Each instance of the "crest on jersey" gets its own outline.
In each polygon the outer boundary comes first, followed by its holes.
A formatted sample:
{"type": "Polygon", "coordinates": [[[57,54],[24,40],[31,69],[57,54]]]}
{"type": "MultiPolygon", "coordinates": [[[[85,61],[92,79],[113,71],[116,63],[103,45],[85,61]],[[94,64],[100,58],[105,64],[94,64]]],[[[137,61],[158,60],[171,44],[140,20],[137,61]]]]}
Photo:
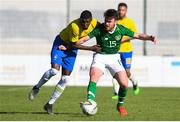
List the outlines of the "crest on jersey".
{"type": "Polygon", "coordinates": [[[117,35],[116,37],[115,35],[115,38],[117,41],[121,39],[121,35],[117,35]]]}

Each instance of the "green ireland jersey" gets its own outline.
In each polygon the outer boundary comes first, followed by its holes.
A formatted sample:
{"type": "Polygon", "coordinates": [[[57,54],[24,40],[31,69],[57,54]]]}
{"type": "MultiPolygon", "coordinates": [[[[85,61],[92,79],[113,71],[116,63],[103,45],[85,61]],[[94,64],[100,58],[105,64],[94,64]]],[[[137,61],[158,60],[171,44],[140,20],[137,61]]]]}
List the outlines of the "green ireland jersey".
{"type": "Polygon", "coordinates": [[[101,24],[88,34],[89,37],[91,38],[95,37],[98,45],[100,45],[102,49],[101,52],[101,54],[116,54],[119,50],[120,45],[122,37],[125,36],[133,37],[134,36],[134,32],[130,30],[122,25],[117,24],[113,33],[111,33],[107,31],[104,29],[104,25],[102,24],[101,24]]]}

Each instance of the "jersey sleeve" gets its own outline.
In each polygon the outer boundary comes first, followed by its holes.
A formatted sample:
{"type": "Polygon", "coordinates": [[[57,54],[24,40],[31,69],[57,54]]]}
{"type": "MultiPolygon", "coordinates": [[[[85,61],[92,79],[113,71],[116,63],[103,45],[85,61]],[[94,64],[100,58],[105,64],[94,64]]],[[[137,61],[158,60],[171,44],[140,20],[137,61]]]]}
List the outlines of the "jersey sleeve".
{"type": "Polygon", "coordinates": [[[121,25],[122,34],[125,36],[134,37],[134,32],[127,28],[121,25]]]}
{"type": "Polygon", "coordinates": [[[75,23],[74,25],[72,22],[71,27],[69,34],[69,41],[72,42],[77,42],[79,38],[79,28],[75,23]]]}
{"type": "Polygon", "coordinates": [[[94,29],[88,34],[89,38],[97,37],[99,33],[99,29],[97,28],[94,29]]]}

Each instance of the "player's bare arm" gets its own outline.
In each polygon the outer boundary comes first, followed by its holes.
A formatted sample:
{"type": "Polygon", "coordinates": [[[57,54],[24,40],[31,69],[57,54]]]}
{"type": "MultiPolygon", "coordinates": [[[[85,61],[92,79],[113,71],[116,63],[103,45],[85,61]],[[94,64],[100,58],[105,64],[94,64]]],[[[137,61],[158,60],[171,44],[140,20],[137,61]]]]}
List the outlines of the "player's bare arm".
{"type": "Polygon", "coordinates": [[[151,35],[149,35],[142,33],[134,33],[134,37],[133,38],[131,37],[124,38],[120,41],[122,42],[131,41],[129,40],[136,39],[145,40],[149,40],[155,43],[156,45],[157,40],[155,36],[151,35]]]}
{"type": "Polygon", "coordinates": [[[75,43],[73,43],[73,46],[79,49],[84,50],[88,50],[92,51],[99,52],[101,51],[101,47],[99,45],[87,46],[81,45],[86,42],[90,39],[89,36],[86,36],[80,39],[75,43]]]}
{"type": "MultiPolygon", "coordinates": [[[[77,41],[78,42],[72,43],[72,46],[81,50],[87,50],[96,52],[100,52],[101,51],[101,47],[99,45],[87,46],[81,45],[90,39],[89,36],[86,36],[82,38],[77,41]]],[[[66,50],[69,48],[63,45],[60,45],[59,48],[61,50],[66,50]]]]}
{"type": "Polygon", "coordinates": [[[79,45],[84,43],[88,41],[90,39],[89,36],[87,36],[80,38],[75,44],[75,45],[79,45]]]}
{"type": "Polygon", "coordinates": [[[143,40],[149,40],[155,43],[157,42],[157,41],[156,37],[152,35],[148,35],[143,33],[139,34],[141,33],[134,33],[134,37],[132,38],[143,40]]]}
{"type": "Polygon", "coordinates": [[[135,38],[129,37],[124,37],[126,38],[122,38],[121,42],[127,42],[132,40],[133,39],[135,38]]]}

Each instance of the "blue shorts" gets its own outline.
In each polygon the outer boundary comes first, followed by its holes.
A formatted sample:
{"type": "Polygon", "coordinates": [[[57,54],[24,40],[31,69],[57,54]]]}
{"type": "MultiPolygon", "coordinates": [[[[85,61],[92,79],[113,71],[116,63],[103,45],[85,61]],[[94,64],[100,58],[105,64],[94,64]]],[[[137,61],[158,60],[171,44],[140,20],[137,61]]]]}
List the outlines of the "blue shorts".
{"type": "Polygon", "coordinates": [[[51,52],[51,64],[57,64],[63,67],[65,70],[72,71],[73,69],[77,54],[78,50],[79,49],[74,48],[70,49],[63,51],[65,50],[59,50],[58,47],[60,45],[66,45],[66,43],[61,39],[59,35],[55,38],[51,52]]]}
{"type": "Polygon", "coordinates": [[[130,52],[118,52],[120,55],[121,60],[124,68],[126,69],[130,69],[131,67],[132,55],[132,51],[130,52]]]}

